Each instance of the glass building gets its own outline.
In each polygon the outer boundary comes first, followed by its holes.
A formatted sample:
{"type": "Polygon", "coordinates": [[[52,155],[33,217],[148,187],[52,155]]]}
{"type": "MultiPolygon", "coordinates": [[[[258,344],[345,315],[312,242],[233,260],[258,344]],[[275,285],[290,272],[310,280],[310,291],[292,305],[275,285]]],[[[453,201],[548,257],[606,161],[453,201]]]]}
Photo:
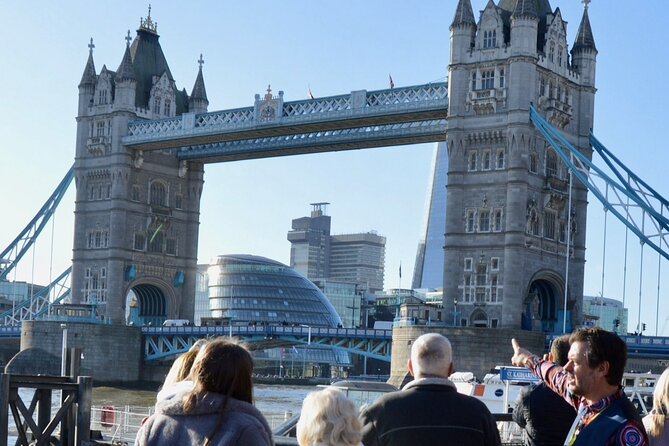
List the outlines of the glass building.
{"type": "Polygon", "coordinates": [[[412,284],[413,289],[435,289],[443,287],[444,265],[444,254],[446,215],[448,158],[447,142],[440,142],[435,145],[433,161],[431,169],[432,173],[425,210],[424,225],[417,251],[412,284]]]}
{"type": "Polygon", "coordinates": [[[233,325],[254,323],[276,325],[306,325],[316,327],[339,327],[342,321],[335,309],[318,287],[297,271],[279,262],[262,257],[249,255],[224,255],[216,258],[208,270],[210,308],[212,317],[230,319],[233,325]]]}

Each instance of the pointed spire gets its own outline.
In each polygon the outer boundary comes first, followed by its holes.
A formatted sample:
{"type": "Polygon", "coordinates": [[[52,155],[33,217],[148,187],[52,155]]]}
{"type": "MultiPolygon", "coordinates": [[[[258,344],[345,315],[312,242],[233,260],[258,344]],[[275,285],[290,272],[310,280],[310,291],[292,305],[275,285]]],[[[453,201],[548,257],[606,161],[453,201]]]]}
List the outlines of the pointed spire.
{"type": "Polygon", "coordinates": [[[578,31],[576,39],[572,48],[572,52],[576,52],[587,49],[597,51],[590,23],[588,12],[588,6],[591,0],[584,0],[584,12],[578,31]]]}
{"type": "Polygon", "coordinates": [[[116,82],[121,82],[125,80],[131,80],[136,81],[136,77],[134,71],[130,49],[129,41],[130,37],[129,36],[130,32],[128,30],[128,37],[126,37],[127,44],[123,58],[116,72],[115,78],[116,82]]]}
{"type": "Polygon", "coordinates": [[[96,72],[94,63],[93,58],[93,50],[95,46],[93,43],[93,38],[91,38],[88,46],[89,50],[89,54],[85,69],[80,82],[79,87],[82,87],[83,85],[92,84],[94,85],[96,81],[96,72]]]}
{"type": "Polygon", "coordinates": [[[199,66],[199,70],[190,96],[191,100],[197,99],[200,100],[208,101],[206,93],[206,90],[203,78],[202,67],[204,63],[203,58],[201,53],[198,62],[199,66]]]}
{"type": "Polygon", "coordinates": [[[454,19],[451,25],[453,27],[463,25],[471,25],[475,26],[476,24],[470,0],[459,0],[454,19]]]}
{"type": "Polygon", "coordinates": [[[513,18],[524,17],[539,18],[536,7],[535,0],[517,0],[512,16],[513,18]]]}

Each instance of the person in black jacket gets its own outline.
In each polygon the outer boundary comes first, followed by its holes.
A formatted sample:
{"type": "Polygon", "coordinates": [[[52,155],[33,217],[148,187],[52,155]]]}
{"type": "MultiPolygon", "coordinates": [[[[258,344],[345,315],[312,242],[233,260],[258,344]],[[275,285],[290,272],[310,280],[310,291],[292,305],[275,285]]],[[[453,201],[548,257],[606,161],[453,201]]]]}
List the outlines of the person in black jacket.
{"type": "MultiPolygon", "coordinates": [[[[513,420],[526,431],[525,446],[562,446],[576,416],[575,409],[542,382],[522,392],[513,412],[513,420]]],[[[562,366],[568,362],[569,344],[569,335],[564,335],[554,339],[548,359],[562,366]]]]}
{"type": "Polygon", "coordinates": [[[494,419],[485,404],[475,398],[458,393],[454,385],[448,378],[455,370],[452,360],[452,351],[450,341],[440,334],[430,333],[421,336],[413,342],[408,368],[414,380],[408,383],[401,391],[385,394],[370,406],[362,409],[361,416],[363,423],[363,445],[368,446],[404,446],[409,445],[432,446],[500,446],[501,442],[494,419]]]}

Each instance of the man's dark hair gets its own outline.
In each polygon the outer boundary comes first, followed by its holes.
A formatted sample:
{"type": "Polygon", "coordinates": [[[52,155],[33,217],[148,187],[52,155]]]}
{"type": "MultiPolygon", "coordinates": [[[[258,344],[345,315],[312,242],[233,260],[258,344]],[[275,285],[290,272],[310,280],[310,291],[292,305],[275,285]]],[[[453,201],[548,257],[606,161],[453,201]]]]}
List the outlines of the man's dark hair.
{"type": "Polygon", "coordinates": [[[551,345],[551,349],[550,351],[553,356],[555,362],[561,366],[565,366],[568,361],[568,354],[570,347],[570,334],[565,334],[554,339],[551,345]]]}
{"type": "Polygon", "coordinates": [[[616,334],[605,330],[599,327],[582,328],[572,333],[569,339],[570,344],[576,342],[584,342],[586,345],[586,355],[589,367],[594,368],[606,361],[609,363],[609,372],[607,376],[607,383],[613,385],[621,385],[622,380],[627,358],[627,348],[625,342],[616,334]]]}

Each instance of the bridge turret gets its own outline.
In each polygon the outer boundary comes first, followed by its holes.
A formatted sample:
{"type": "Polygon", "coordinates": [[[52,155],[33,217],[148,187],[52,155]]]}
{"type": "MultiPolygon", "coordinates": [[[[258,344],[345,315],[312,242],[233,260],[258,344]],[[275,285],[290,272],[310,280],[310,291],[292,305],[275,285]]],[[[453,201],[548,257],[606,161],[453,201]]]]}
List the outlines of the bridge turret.
{"type": "Polygon", "coordinates": [[[518,0],[511,17],[511,34],[510,41],[513,55],[536,56],[537,50],[537,42],[539,19],[538,13],[535,4],[535,0],[518,0]]]}
{"type": "Polygon", "coordinates": [[[451,64],[461,63],[466,61],[466,57],[471,51],[474,45],[474,40],[476,32],[476,24],[470,0],[459,0],[454,19],[450,27],[450,44],[451,64]]]}
{"type": "Polygon", "coordinates": [[[93,57],[93,50],[94,46],[92,37],[88,46],[89,48],[89,55],[81,80],[78,86],[79,90],[79,94],[78,115],[83,115],[92,103],[94,94],[97,77],[93,57]]]}
{"type": "Polygon", "coordinates": [[[202,67],[204,61],[201,53],[198,61],[199,69],[189,100],[189,112],[198,113],[203,113],[207,112],[209,102],[207,97],[206,90],[203,78],[202,67]]]}
{"type": "Polygon", "coordinates": [[[589,1],[584,1],[584,12],[574,44],[571,51],[573,68],[580,73],[582,85],[594,87],[595,79],[596,57],[598,53],[595,43],[590,23],[588,12],[588,7],[589,1]]]}
{"type": "Polygon", "coordinates": [[[135,110],[135,101],[137,80],[135,74],[130,49],[130,30],[126,38],[127,43],[123,58],[116,72],[115,79],[115,86],[114,109],[124,109],[135,110]]]}

